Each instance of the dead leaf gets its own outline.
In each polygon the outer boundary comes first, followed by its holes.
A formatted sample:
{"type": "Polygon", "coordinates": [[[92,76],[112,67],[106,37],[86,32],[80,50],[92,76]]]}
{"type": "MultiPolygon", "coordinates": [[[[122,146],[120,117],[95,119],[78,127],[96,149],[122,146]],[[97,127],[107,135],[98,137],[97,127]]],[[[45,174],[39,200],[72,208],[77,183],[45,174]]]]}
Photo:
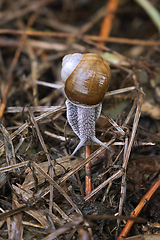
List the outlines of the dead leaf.
{"type": "MultiPolygon", "coordinates": [[[[83,160],[80,158],[76,157],[62,157],[64,158],[60,158],[56,159],[56,165],[54,160],[52,160],[52,163],[54,167],[54,171],[57,176],[60,175],[64,174],[66,170],[70,170],[80,163],[83,160]]],[[[35,181],[33,175],[33,173],[30,168],[27,168],[26,172],[29,172],[25,179],[24,184],[23,182],[22,187],[26,189],[30,189],[34,187],[35,185],[35,181]]],[[[42,184],[45,180],[44,174],[43,176],[39,171],[35,170],[35,174],[38,181],[38,184],[42,184]]],[[[45,162],[37,164],[47,173],[49,167],[48,162],[48,161],[45,162]]]]}
{"type": "Polygon", "coordinates": [[[155,120],[160,120],[160,109],[158,105],[154,105],[146,101],[144,102],[143,103],[141,109],[142,113],[144,113],[148,115],[152,118],[157,119],[155,120]]]}

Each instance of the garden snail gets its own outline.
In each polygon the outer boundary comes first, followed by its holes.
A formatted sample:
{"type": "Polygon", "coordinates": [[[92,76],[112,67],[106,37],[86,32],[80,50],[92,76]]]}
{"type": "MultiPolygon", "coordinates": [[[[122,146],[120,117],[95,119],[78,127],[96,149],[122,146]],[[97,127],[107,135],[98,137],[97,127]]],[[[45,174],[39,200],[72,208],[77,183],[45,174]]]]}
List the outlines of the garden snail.
{"type": "Polygon", "coordinates": [[[79,137],[80,141],[78,145],[71,155],[73,155],[83,146],[91,145],[92,142],[95,142],[103,146],[108,147],[95,137],[95,124],[101,113],[102,103],[101,103],[110,83],[111,74],[109,66],[105,60],[99,55],[95,54],[85,54],[75,53],[66,55],[63,59],[62,64],[61,76],[65,86],[64,88],[65,94],[67,98],[66,102],[67,110],[67,118],[70,125],[77,136],[79,137]]]}

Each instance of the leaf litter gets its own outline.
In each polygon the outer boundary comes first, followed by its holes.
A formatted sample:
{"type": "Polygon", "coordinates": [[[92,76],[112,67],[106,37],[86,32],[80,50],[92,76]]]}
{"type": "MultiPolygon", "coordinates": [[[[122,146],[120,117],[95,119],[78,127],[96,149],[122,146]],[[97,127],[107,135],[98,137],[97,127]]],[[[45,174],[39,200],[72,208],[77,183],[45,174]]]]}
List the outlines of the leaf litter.
{"type": "MultiPolygon", "coordinates": [[[[140,201],[144,195],[159,178],[160,109],[159,104],[160,64],[158,38],[158,32],[151,19],[146,16],[143,9],[136,2],[124,1],[119,1],[111,33],[114,38],[108,38],[104,45],[99,44],[103,39],[98,36],[99,31],[102,20],[105,15],[104,1],[65,1],[61,2],[53,0],[29,1],[19,1],[14,2],[7,0],[0,3],[1,12],[0,19],[0,64],[0,133],[0,212],[0,237],[6,239],[114,239],[123,227],[130,214],[140,201]],[[103,102],[103,111],[96,125],[97,136],[111,148],[109,152],[103,147],[93,146],[91,156],[84,160],[84,148],[75,157],[70,157],[70,154],[79,141],[66,122],[63,86],[60,75],[62,56],[74,52],[91,52],[101,54],[109,62],[112,73],[112,81],[103,102]],[[81,184],[84,188],[84,167],[86,163],[92,161],[92,171],[93,191],[87,196],[82,197],[77,177],[78,172],[81,184]],[[93,201],[87,201],[91,196],[93,201]]],[[[159,233],[160,210],[159,203],[159,190],[157,190],[139,217],[135,219],[136,222],[131,230],[130,235],[136,235],[141,234],[141,238],[154,233],[159,233]]],[[[158,2],[154,4],[158,11],[158,2]]]]}

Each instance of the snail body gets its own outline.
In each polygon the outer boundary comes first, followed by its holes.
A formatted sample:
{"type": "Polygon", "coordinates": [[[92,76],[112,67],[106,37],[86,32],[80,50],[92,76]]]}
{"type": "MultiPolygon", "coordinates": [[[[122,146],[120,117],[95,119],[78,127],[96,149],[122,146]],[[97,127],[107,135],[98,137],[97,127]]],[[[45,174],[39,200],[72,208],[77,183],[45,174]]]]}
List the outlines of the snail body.
{"type": "Polygon", "coordinates": [[[72,154],[73,155],[83,146],[91,145],[92,142],[95,142],[108,148],[108,147],[95,137],[95,124],[100,115],[102,107],[102,103],[101,103],[109,85],[111,76],[110,69],[106,61],[100,56],[96,54],[84,54],[76,53],[67,55],[63,58],[61,75],[65,85],[64,90],[67,98],[66,102],[67,112],[67,118],[70,125],[75,133],[79,138],[80,142],[72,154]]]}

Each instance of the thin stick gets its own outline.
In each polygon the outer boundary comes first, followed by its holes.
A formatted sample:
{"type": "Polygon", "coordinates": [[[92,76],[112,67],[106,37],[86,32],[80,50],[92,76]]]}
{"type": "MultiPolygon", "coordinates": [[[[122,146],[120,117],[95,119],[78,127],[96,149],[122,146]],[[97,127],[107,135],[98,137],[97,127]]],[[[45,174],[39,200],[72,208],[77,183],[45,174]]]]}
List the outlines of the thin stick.
{"type": "MultiPolygon", "coordinates": [[[[125,174],[122,176],[121,189],[120,197],[119,206],[118,215],[121,216],[122,214],[123,204],[125,200],[126,192],[126,169],[124,169],[125,174]]],[[[128,136],[126,136],[125,139],[125,144],[123,157],[123,161],[125,161],[126,149],[127,151],[128,145],[128,136]]],[[[120,224],[120,219],[117,219],[117,226],[116,235],[116,239],[118,236],[118,232],[120,224]]]]}
{"type": "MultiPolygon", "coordinates": [[[[102,37],[107,37],[105,38],[109,37],[112,27],[112,23],[114,18],[116,9],[117,9],[119,0],[110,0],[107,2],[106,9],[106,14],[104,18],[101,26],[100,35],[102,37]]],[[[105,45],[105,42],[98,42],[101,44],[105,45]]]]}
{"type": "MultiPolygon", "coordinates": [[[[8,95],[8,93],[12,84],[13,75],[12,77],[12,75],[17,63],[21,53],[23,47],[25,43],[25,41],[27,37],[27,35],[25,31],[24,30],[20,40],[20,43],[16,51],[10,67],[7,75],[7,83],[5,89],[5,91],[1,106],[0,107],[0,119],[2,119],[4,112],[4,111],[6,107],[8,95]]],[[[32,14],[31,16],[27,24],[27,25],[26,29],[30,28],[32,25],[34,21],[33,16],[32,14]]]]}
{"type": "MultiPolygon", "coordinates": [[[[160,42],[158,41],[149,40],[131,39],[124,38],[108,37],[104,37],[93,35],[84,35],[82,39],[83,41],[87,39],[89,40],[98,41],[111,42],[121,44],[139,45],[146,46],[160,46],[160,42]]],[[[25,34],[31,36],[36,36],[55,37],[66,38],[68,37],[73,38],[77,38],[77,35],[72,33],[65,33],[51,32],[33,31],[27,30],[26,32],[25,30],[25,34]]],[[[24,32],[24,30],[3,29],[0,29],[0,34],[7,34],[18,35],[22,35],[24,32]]],[[[78,36],[79,38],[79,35],[78,36]]]]}
{"type": "MultiPolygon", "coordinates": [[[[86,172],[85,181],[85,189],[86,195],[90,194],[92,190],[91,174],[91,162],[88,162],[85,166],[85,174],[86,172]]],[[[91,145],[87,146],[85,146],[85,159],[87,159],[91,154],[91,145]]],[[[91,200],[91,198],[87,199],[90,200],[91,200]]]]}
{"type": "Polygon", "coordinates": [[[84,194],[84,193],[83,189],[80,178],[78,172],[76,172],[76,175],[78,183],[82,197],[86,196],[84,194]]]}
{"type": "MultiPolygon", "coordinates": [[[[139,214],[142,209],[145,205],[150,199],[155,192],[160,186],[160,180],[158,180],[150,189],[144,196],[138,205],[135,209],[130,215],[130,217],[138,217],[139,214]]],[[[118,240],[122,239],[126,237],[127,237],[128,234],[134,222],[135,221],[129,220],[128,220],[126,224],[120,234],[118,238],[118,240]]]]}
{"type": "MultiPolygon", "coordinates": [[[[43,148],[46,155],[46,157],[48,161],[50,167],[49,171],[49,175],[53,180],[54,175],[53,170],[51,158],[49,154],[43,138],[38,126],[37,122],[36,122],[33,114],[30,110],[29,108],[29,112],[31,120],[31,121],[33,124],[35,128],[40,142],[42,147],[43,148]]],[[[49,212],[51,216],[52,213],[53,197],[53,186],[54,185],[50,184],[50,197],[49,212]]]]}

